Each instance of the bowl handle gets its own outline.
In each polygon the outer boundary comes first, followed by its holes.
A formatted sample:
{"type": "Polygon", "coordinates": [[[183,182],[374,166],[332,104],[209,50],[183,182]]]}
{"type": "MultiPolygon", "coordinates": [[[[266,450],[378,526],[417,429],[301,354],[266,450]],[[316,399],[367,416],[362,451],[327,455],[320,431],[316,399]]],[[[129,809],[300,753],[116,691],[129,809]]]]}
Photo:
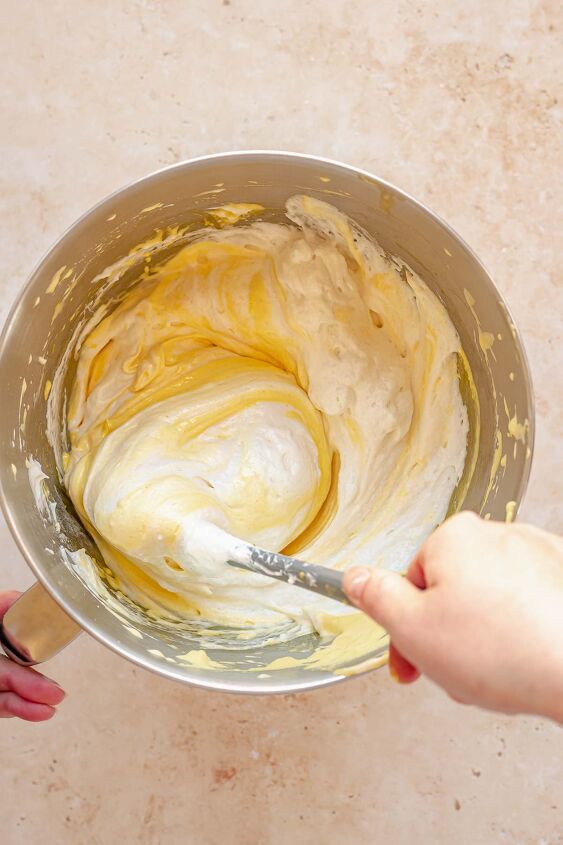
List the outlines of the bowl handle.
{"type": "Polygon", "coordinates": [[[81,629],[59,606],[41,584],[37,582],[17,599],[5,614],[0,624],[0,644],[7,657],[20,665],[29,666],[46,661],[55,655],[81,633],[81,629]]]}

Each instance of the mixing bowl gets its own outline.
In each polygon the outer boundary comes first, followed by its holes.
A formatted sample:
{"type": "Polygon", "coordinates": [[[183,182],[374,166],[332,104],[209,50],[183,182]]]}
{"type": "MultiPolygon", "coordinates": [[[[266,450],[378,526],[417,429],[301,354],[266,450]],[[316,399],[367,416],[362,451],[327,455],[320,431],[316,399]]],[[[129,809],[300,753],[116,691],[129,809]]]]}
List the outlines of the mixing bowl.
{"type": "Polygon", "coordinates": [[[74,351],[97,308],[117,299],[139,279],[148,260],[157,261],[178,249],[186,232],[205,223],[207,209],[230,202],[258,203],[264,207],[263,219],[282,221],[285,200],[297,192],[327,200],[349,215],[379,242],[385,251],[416,271],[445,304],[460,336],[467,362],[460,362],[461,385],[470,420],[469,448],[464,475],[450,503],[450,512],[465,508],[500,521],[514,517],[529,475],[533,441],[533,403],[530,376],[521,342],[505,304],[479,260],[457,234],[420,203],[381,179],[343,164],[306,155],[255,151],[209,156],[181,163],[149,175],[103,200],[70,228],[42,260],[21,293],[7,321],[0,343],[0,378],[3,388],[3,410],[0,422],[0,439],[3,459],[0,468],[1,499],[8,526],[38,582],[7,612],[2,630],[3,649],[14,659],[31,664],[49,658],[83,629],[130,661],[171,678],[211,689],[259,693],[302,690],[326,685],[385,661],[388,639],[382,634],[377,642],[358,640],[342,665],[302,659],[325,648],[315,634],[278,644],[229,644],[209,651],[211,662],[201,650],[200,632],[188,624],[165,623],[127,600],[109,574],[94,544],[84,530],[60,482],[66,395],[75,365],[74,351]]]}

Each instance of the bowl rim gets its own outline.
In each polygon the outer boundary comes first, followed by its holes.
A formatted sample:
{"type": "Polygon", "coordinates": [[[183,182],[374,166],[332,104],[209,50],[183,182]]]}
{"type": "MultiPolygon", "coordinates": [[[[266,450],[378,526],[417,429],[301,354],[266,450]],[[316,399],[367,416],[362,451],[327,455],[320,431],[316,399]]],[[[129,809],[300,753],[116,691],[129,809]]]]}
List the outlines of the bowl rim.
{"type": "MultiPolygon", "coordinates": [[[[228,158],[250,158],[259,156],[273,160],[280,157],[329,166],[364,178],[412,203],[441,226],[464,249],[479,268],[496,294],[512,325],[515,344],[521,355],[527,406],[529,411],[528,445],[531,453],[524,466],[516,493],[515,518],[521,505],[528,487],[535,446],[535,405],[533,384],[530,365],[522,335],[505,300],[484,264],[469,244],[439,215],[418,199],[392,183],[362,168],[329,158],[306,153],[272,149],[244,149],[206,154],[186,159],[158,168],[125,184],[103,197],[74,220],[43,253],[20,288],[6,317],[0,335],[0,362],[9,341],[12,325],[21,307],[30,284],[54,251],[94,213],[121,195],[164,174],[200,164],[228,158]]],[[[70,617],[86,632],[120,656],[145,669],[165,678],[203,689],[236,694],[268,695],[310,691],[367,674],[380,666],[364,669],[355,674],[333,674],[325,677],[308,679],[305,672],[302,680],[282,682],[268,686],[247,684],[241,685],[226,680],[214,681],[211,672],[208,677],[198,676],[188,677],[170,665],[165,666],[141,657],[108,635],[83,613],[72,606],[49,579],[28,548],[25,539],[20,532],[9,501],[4,478],[4,472],[0,471],[0,506],[10,532],[23,558],[37,579],[62,609],[70,617]]]]}

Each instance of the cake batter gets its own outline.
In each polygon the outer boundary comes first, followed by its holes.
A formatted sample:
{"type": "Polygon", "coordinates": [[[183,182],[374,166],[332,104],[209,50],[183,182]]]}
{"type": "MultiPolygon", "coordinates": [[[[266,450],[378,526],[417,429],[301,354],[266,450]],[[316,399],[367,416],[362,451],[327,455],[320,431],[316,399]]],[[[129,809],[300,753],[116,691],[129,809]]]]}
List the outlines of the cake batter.
{"type": "Polygon", "coordinates": [[[66,483],[74,504],[125,591],[144,606],[173,617],[196,618],[253,633],[264,630],[302,632],[320,628],[323,613],[346,614],[349,608],[282,583],[227,566],[225,561],[244,554],[247,542],[339,569],[358,564],[403,570],[420,544],[443,519],[465,463],[468,424],[458,380],[459,337],[441,302],[411,270],[391,260],[349,219],[327,203],[297,195],[287,202],[287,225],[258,222],[201,230],[174,256],[137,285],[89,335],[82,346],[68,411],[71,450],[67,458],[66,483]]]}

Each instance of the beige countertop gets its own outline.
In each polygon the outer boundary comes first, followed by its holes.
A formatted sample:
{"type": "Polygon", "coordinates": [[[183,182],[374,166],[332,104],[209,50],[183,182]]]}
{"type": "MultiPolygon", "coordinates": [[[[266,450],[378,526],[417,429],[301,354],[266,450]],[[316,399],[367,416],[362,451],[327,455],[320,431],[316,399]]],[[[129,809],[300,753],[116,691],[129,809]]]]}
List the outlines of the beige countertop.
{"type": "MultiPolygon", "coordinates": [[[[149,0],[78,2],[23,0],[3,4],[3,114],[0,128],[2,233],[1,319],[40,255],[79,214],[115,188],[158,167],[199,154],[242,148],[280,148],[315,153],[365,167],[415,195],[447,220],[473,246],[489,268],[523,332],[537,393],[537,444],[532,478],[521,517],[563,533],[563,383],[561,253],[561,6],[554,0],[481,0],[418,2],[329,0],[149,0]]],[[[424,680],[405,690],[390,682],[386,669],[318,693],[267,698],[224,696],[181,687],[134,668],[85,635],[46,668],[69,692],[55,720],[39,726],[10,720],[0,723],[0,839],[4,845],[178,845],[264,845],[448,843],[563,844],[563,731],[556,726],[533,718],[509,718],[460,707],[424,680]]],[[[3,522],[0,528],[0,588],[24,588],[32,580],[3,522]]]]}

